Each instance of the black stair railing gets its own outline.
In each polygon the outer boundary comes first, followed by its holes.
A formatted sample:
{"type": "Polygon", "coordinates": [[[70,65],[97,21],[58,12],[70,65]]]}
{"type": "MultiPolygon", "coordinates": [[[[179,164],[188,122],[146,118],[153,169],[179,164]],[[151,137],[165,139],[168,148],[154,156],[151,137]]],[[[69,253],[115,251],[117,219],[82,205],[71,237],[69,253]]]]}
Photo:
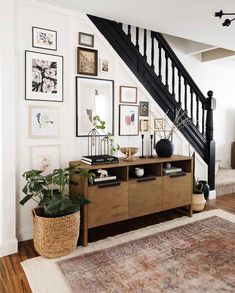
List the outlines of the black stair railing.
{"type": "Polygon", "coordinates": [[[187,116],[191,119],[191,123],[181,130],[182,133],[203,159],[208,165],[208,181],[212,191],[215,187],[214,183],[215,161],[215,143],[213,140],[213,111],[215,107],[215,101],[212,96],[213,94],[210,90],[208,93],[208,98],[205,97],[170,46],[162,34],[132,26],[88,15],[91,20],[105,37],[136,76],[149,92],[154,99],[173,122],[177,111],[184,110],[187,116]]]}

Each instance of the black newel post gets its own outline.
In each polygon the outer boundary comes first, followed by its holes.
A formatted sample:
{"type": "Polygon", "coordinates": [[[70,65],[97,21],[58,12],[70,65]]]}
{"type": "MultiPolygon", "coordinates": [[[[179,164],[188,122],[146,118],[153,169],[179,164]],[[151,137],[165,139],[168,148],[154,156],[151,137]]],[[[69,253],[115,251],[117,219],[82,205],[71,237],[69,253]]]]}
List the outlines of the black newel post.
{"type": "Polygon", "coordinates": [[[215,142],[213,139],[213,110],[215,110],[216,106],[216,101],[213,97],[213,93],[212,91],[208,91],[208,95],[206,108],[207,112],[206,121],[206,131],[207,151],[208,171],[208,183],[210,187],[210,191],[215,189],[215,142]]]}

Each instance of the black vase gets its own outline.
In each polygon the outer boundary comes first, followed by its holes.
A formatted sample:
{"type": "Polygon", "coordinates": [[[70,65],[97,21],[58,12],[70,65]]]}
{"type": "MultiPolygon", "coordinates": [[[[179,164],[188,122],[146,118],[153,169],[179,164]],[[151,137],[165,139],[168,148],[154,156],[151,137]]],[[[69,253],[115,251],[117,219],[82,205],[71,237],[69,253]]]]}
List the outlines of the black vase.
{"type": "Polygon", "coordinates": [[[207,182],[208,181],[203,180],[199,180],[199,183],[203,185],[202,191],[203,191],[204,196],[205,200],[207,200],[209,196],[210,190],[210,188],[207,182]]]}
{"type": "Polygon", "coordinates": [[[168,139],[161,139],[156,143],[155,148],[155,150],[156,152],[159,157],[171,157],[173,155],[174,147],[172,142],[168,139]]]}

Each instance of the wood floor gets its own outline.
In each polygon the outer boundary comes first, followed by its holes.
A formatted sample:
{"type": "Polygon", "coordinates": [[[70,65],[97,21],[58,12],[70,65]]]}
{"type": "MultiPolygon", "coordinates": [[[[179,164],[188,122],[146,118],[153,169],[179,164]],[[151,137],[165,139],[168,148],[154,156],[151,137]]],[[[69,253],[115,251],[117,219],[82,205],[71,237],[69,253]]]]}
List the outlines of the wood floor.
{"type": "MultiPolygon", "coordinates": [[[[38,256],[34,248],[32,240],[19,243],[19,252],[15,254],[1,258],[0,259],[0,293],[27,293],[32,292],[30,288],[20,263],[25,260],[38,256]]],[[[156,214],[126,221],[93,229],[92,228],[89,234],[89,241],[91,242],[111,236],[122,233],[148,226],[153,224],[170,220],[182,216],[182,212],[178,210],[170,210],[172,211],[163,212],[156,214]]],[[[216,208],[220,208],[231,213],[235,214],[235,194],[231,194],[218,197],[216,200],[212,200],[208,202],[206,209],[208,210],[216,208]]]]}

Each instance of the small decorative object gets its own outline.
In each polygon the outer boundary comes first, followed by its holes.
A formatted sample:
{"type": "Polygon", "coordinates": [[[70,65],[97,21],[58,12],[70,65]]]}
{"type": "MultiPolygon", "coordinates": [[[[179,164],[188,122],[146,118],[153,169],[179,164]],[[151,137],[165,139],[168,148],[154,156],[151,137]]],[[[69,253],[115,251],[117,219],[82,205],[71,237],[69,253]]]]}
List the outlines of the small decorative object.
{"type": "Polygon", "coordinates": [[[97,171],[98,175],[99,173],[101,178],[106,177],[108,177],[108,171],[103,169],[98,169],[97,171]]]}
{"type": "Polygon", "coordinates": [[[139,133],[139,121],[138,106],[136,105],[119,105],[119,135],[122,136],[137,136],[139,133]]]}
{"type": "MultiPolygon", "coordinates": [[[[76,136],[79,137],[81,136],[86,137],[88,136],[88,132],[93,128],[93,120],[95,116],[99,116],[101,120],[106,121],[106,132],[113,135],[114,129],[113,116],[114,118],[114,81],[112,80],[90,78],[76,77],[76,136]]],[[[100,135],[106,135],[102,131],[102,129],[97,129],[100,135]]]]}
{"type": "Polygon", "coordinates": [[[90,47],[94,47],[94,35],[86,33],[80,32],[79,33],[79,45],[90,47]]]}
{"type": "Polygon", "coordinates": [[[41,175],[45,176],[52,172],[54,168],[55,169],[58,169],[60,166],[60,152],[59,145],[43,145],[41,146],[32,146],[31,149],[31,158],[32,164],[31,162],[32,169],[41,171],[41,175]]]}
{"type": "Polygon", "coordinates": [[[26,94],[25,99],[28,100],[37,100],[46,101],[63,102],[63,56],[54,55],[36,52],[29,51],[25,51],[25,61],[26,73],[25,90],[26,94]]]}
{"type": "Polygon", "coordinates": [[[129,103],[136,104],[137,102],[137,87],[127,86],[120,86],[120,103],[129,103]]]}
{"type": "Polygon", "coordinates": [[[153,153],[152,155],[153,145],[153,134],[150,134],[150,156],[147,158],[154,158],[153,153]]]}
{"type": "Polygon", "coordinates": [[[165,122],[163,118],[155,118],[154,121],[154,129],[159,129],[163,130],[164,128],[164,122],[165,122]]]}
{"type": "Polygon", "coordinates": [[[140,109],[140,116],[148,116],[149,114],[149,102],[144,101],[140,101],[139,107],[140,109]]]}
{"type": "Polygon", "coordinates": [[[159,157],[171,157],[173,155],[174,147],[172,142],[168,139],[161,139],[156,143],[155,148],[156,152],[159,157]]]}
{"type": "Polygon", "coordinates": [[[138,158],[146,158],[146,156],[144,156],[144,134],[141,134],[141,141],[142,151],[142,155],[138,158]]]}
{"type": "Polygon", "coordinates": [[[106,58],[100,58],[100,72],[103,73],[108,73],[110,70],[110,60],[106,58]]]}
{"type": "Polygon", "coordinates": [[[77,73],[79,74],[88,75],[97,76],[98,72],[98,51],[93,49],[90,49],[79,47],[77,49],[77,73]]]}
{"type": "Polygon", "coordinates": [[[168,169],[172,168],[171,167],[171,162],[170,164],[169,162],[165,164],[165,168],[168,169]]]}
{"type": "Polygon", "coordinates": [[[135,175],[138,177],[142,177],[144,174],[144,169],[142,168],[137,167],[139,168],[135,168],[135,175]]]}
{"type": "Polygon", "coordinates": [[[133,158],[133,155],[137,153],[139,150],[139,148],[135,147],[122,147],[121,146],[120,151],[125,155],[127,156],[122,160],[131,161],[135,160],[135,158],[133,158]]]}
{"type": "Polygon", "coordinates": [[[38,105],[40,106],[30,106],[29,109],[29,137],[34,138],[49,138],[58,137],[59,129],[58,113],[58,109],[56,107],[42,106],[38,105]]]}
{"type": "Polygon", "coordinates": [[[202,184],[202,189],[204,196],[204,197],[207,202],[209,195],[210,191],[210,187],[207,182],[208,181],[202,180],[197,181],[200,183],[198,184],[202,184]]]}
{"type": "Polygon", "coordinates": [[[74,250],[76,247],[79,235],[80,217],[80,206],[90,202],[81,195],[77,195],[77,197],[71,197],[66,193],[70,180],[70,176],[77,175],[85,176],[92,183],[95,175],[85,170],[81,170],[76,167],[70,167],[63,169],[56,169],[46,176],[42,174],[42,170],[30,170],[24,173],[23,176],[26,180],[26,184],[23,189],[25,196],[19,203],[23,206],[28,200],[32,199],[39,203],[39,207],[33,210],[34,234],[34,246],[37,252],[41,255],[48,258],[56,258],[67,254],[74,250]]]}
{"type": "Polygon", "coordinates": [[[57,32],[52,30],[36,27],[32,27],[32,46],[36,48],[40,48],[50,50],[57,50],[57,32]]]}
{"type": "Polygon", "coordinates": [[[149,120],[145,119],[140,119],[140,132],[148,132],[149,128],[149,120]]]}

